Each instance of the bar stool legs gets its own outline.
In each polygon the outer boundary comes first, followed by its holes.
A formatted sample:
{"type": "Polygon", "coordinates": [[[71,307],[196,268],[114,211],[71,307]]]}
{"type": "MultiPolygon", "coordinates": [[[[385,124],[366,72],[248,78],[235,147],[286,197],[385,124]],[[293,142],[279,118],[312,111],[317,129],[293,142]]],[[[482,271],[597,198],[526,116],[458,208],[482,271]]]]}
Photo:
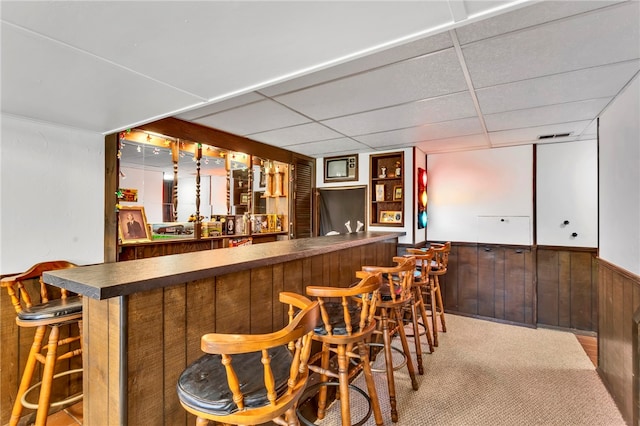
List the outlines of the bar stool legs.
{"type": "Polygon", "coordinates": [[[58,357],[58,347],[72,342],[81,339],[81,335],[64,339],[60,339],[59,325],[48,326],[42,325],[37,327],[13,407],[9,425],[14,426],[18,425],[24,407],[36,409],[36,415],[35,426],[42,426],[46,425],[50,407],[68,404],[81,399],[82,393],[51,404],[51,393],[54,378],[67,374],[81,372],[81,369],[68,371],[54,376],[57,361],[82,354],[82,348],[68,352],[58,357]],[[38,362],[43,364],[42,380],[37,384],[29,387],[32,380],[36,366],[38,362]],[[39,386],[40,392],[37,405],[26,401],[27,394],[39,386]],[[42,345],[47,328],[51,329],[46,347],[47,351],[46,355],[41,355],[42,345]]]}
{"type": "Polygon", "coordinates": [[[434,275],[430,277],[431,284],[429,296],[431,304],[432,316],[433,340],[434,346],[438,347],[438,332],[439,334],[437,319],[440,318],[440,321],[442,332],[446,332],[446,325],[443,302],[439,282],[438,275],[434,275]]]}
{"type": "Polygon", "coordinates": [[[15,426],[18,424],[23,408],[21,401],[31,382],[37,361],[36,354],[39,354],[41,349],[43,339],[47,326],[39,326],[36,330],[34,338],[28,357],[27,361],[14,404],[10,420],[10,426],[15,426]]]}

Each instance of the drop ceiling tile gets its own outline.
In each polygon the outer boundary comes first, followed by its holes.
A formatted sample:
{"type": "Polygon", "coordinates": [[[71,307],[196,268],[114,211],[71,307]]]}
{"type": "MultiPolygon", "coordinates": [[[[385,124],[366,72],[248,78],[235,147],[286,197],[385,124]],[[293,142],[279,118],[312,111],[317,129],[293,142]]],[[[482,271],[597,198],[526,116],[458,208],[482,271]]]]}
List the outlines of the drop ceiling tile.
{"type": "Polygon", "coordinates": [[[259,90],[267,96],[273,97],[351,75],[360,73],[394,63],[452,47],[453,43],[449,33],[440,33],[368,55],[334,66],[277,84],[259,90]]]}
{"type": "Polygon", "coordinates": [[[488,143],[484,134],[475,134],[472,135],[426,141],[422,141],[413,145],[427,154],[433,153],[455,151],[462,150],[482,149],[488,147],[488,143]]]}
{"type": "Polygon", "coordinates": [[[248,137],[254,140],[280,147],[309,142],[340,138],[345,136],[317,123],[309,123],[295,126],[294,126],[248,135],[248,137]]]}
{"type": "Polygon", "coordinates": [[[462,50],[475,89],[504,83],[612,63],[640,58],[640,2],[632,1],[613,6],[598,13],[588,13],[563,20],[557,21],[463,46],[462,50]]]}
{"type": "Polygon", "coordinates": [[[448,138],[458,136],[474,134],[483,132],[479,119],[476,117],[452,121],[437,123],[429,125],[408,128],[353,137],[357,140],[373,147],[378,147],[387,145],[408,144],[429,140],[448,138]]]}
{"type": "Polygon", "coordinates": [[[469,92],[461,92],[456,94],[418,101],[393,107],[323,121],[324,124],[338,131],[351,136],[391,130],[401,128],[418,126],[431,123],[448,121],[475,116],[476,111],[469,92]]]}
{"type": "Polygon", "coordinates": [[[269,100],[265,100],[243,106],[207,116],[194,120],[193,122],[228,132],[240,135],[246,135],[305,123],[311,120],[275,102],[269,100]]]}
{"type": "Polygon", "coordinates": [[[254,92],[249,92],[249,93],[213,103],[207,104],[185,112],[175,116],[177,118],[188,121],[197,119],[202,117],[220,112],[262,100],[267,99],[258,93],[254,92]]]}
{"type": "MultiPolygon", "coordinates": [[[[559,133],[571,133],[571,137],[578,135],[591,123],[591,120],[583,120],[585,121],[570,122],[545,126],[530,127],[526,128],[507,130],[502,131],[490,132],[489,136],[492,146],[497,146],[516,143],[520,144],[525,143],[538,143],[538,136],[543,135],[559,133]]],[[[550,138],[550,141],[555,140],[550,138]]]]}
{"type": "Polygon", "coordinates": [[[277,97],[276,100],[314,119],[321,120],[380,108],[431,97],[440,96],[465,90],[467,85],[453,48],[438,52],[335,81],[277,97]]]}
{"type": "Polygon", "coordinates": [[[610,97],[590,100],[566,103],[513,111],[484,115],[486,126],[489,132],[552,124],[586,120],[590,120],[596,117],[610,101],[610,97]]]}
{"type": "Polygon", "coordinates": [[[135,123],[179,109],[187,105],[200,104],[203,100],[90,55],[23,30],[17,27],[3,23],[1,42],[1,100],[3,112],[73,127],[99,132],[116,131],[135,123]]]}
{"type": "Polygon", "coordinates": [[[312,142],[303,144],[287,146],[288,149],[301,154],[313,157],[321,157],[344,154],[370,151],[371,147],[362,144],[349,138],[339,138],[339,139],[317,142],[312,142]]]}
{"type": "MultiPolygon", "coordinates": [[[[480,21],[474,22],[456,29],[458,40],[463,44],[530,27],[596,9],[612,5],[616,1],[543,1],[480,21]]],[[[470,16],[481,11],[473,9],[476,4],[486,2],[466,1],[470,16]]]]}
{"type": "Polygon", "coordinates": [[[615,96],[619,91],[640,69],[640,60],[633,60],[620,63],[530,79],[476,90],[476,94],[483,114],[489,114],[500,112],[589,99],[615,96]]]}
{"type": "Polygon", "coordinates": [[[432,27],[445,24],[451,18],[446,2],[435,4],[420,2],[368,2],[365,8],[358,2],[294,2],[171,1],[147,2],[104,2],[2,2],[3,18],[37,31],[47,37],[58,40],[208,100],[258,87],[293,76],[389,43],[417,36],[432,27]]]}

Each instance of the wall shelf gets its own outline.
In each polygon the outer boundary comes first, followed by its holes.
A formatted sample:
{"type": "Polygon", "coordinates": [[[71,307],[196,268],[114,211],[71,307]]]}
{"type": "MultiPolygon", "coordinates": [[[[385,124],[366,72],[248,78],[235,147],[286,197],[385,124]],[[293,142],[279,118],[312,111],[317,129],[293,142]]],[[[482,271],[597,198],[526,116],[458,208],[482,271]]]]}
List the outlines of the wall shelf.
{"type": "Polygon", "coordinates": [[[394,153],[376,154],[370,155],[370,174],[369,181],[370,203],[370,226],[383,226],[400,227],[404,226],[404,167],[404,152],[392,152],[394,153]]]}

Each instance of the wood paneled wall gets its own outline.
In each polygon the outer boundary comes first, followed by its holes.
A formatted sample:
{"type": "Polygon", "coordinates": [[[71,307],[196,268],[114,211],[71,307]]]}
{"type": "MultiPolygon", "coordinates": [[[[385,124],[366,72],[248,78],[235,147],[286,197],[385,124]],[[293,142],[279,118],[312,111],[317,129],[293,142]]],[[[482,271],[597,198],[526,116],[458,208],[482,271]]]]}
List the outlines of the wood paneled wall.
{"type": "Polygon", "coordinates": [[[84,315],[90,317],[85,323],[99,324],[95,329],[85,331],[89,337],[85,347],[84,368],[91,371],[91,380],[84,382],[86,393],[84,408],[85,425],[178,425],[193,424],[194,420],[180,407],[175,388],[178,377],[187,365],[202,355],[200,348],[200,339],[203,334],[212,332],[259,333],[269,332],[282,327],[286,321],[286,311],[278,300],[279,291],[290,291],[304,294],[304,288],[309,285],[347,286],[356,281],[355,272],[365,265],[390,265],[397,250],[397,239],[370,245],[360,246],[326,254],[209,278],[104,301],[86,299],[84,315]],[[120,341],[120,330],[126,330],[124,340],[120,341]],[[121,368],[125,372],[122,378],[118,373],[121,368]]]}
{"type": "Polygon", "coordinates": [[[537,247],[537,266],[538,324],[589,331],[597,331],[598,313],[596,248],[587,250],[537,247]]]}
{"type": "Polygon", "coordinates": [[[639,362],[638,355],[637,338],[633,337],[638,333],[633,316],[640,308],[640,277],[598,258],[599,325],[598,342],[599,372],[627,423],[637,425],[640,420],[638,415],[639,405],[639,377],[634,375],[639,362]]]}
{"type": "Polygon", "coordinates": [[[459,243],[452,245],[447,274],[441,280],[445,301],[445,310],[462,314],[491,318],[528,325],[535,325],[535,313],[534,258],[530,247],[520,247],[480,244],[469,244],[459,243]]]}
{"type": "Polygon", "coordinates": [[[595,249],[570,249],[559,247],[508,246],[470,243],[453,243],[448,271],[442,280],[446,310],[467,315],[490,318],[531,326],[542,325],[588,331],[597,331],[598,306],[597,287],[597,265],[595,261],[595,249]]]}

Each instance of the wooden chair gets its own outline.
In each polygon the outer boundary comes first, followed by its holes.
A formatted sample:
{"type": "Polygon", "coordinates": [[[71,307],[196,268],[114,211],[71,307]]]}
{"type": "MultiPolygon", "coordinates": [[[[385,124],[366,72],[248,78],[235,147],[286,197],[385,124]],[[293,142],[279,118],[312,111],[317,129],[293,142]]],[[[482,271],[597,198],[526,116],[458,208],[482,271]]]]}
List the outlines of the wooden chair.
{"type": "Polygon", "coordinates": [[[413,326],[416,355],[419,373],[423,375],[422,354],[416,307],[412,295],[412,286],[415,269],[415,257],[394,257],[393,261],[398,265],[390,267],[363,266],[361,270],[371,273],[381,273],[383,277],[383,285],[379,293],[379,299],[377,305],[378,314],[380,319],[377,333],[382,334],[386,365],[386,370],[392,421],[397,423],[398,419],[395,387],[391,340],[395,332],[399,335],[408,372],[411,379],[412,387],[415,391],[419,388],[404,326],[403,316],[406,308],[411,312],[411,321],[413,326]]]}
{"type": "Polygon", "coordinates": [[[271,421],[279,425],[297,425],[296,406],[305,389],[309,375],[307,365],[311,349],[311,336],[319,318],[318,304],[296,294],[283,292],[279,297],[280,301],[289,305],[289,325],[272,333],[251,335],[243,334],[205,334],[201,339],[201,348],[206,354],[187,367],[178,380],[177,391],[180,402],[185,409],[197,417],[196,425],[207,425],[211,419],[222,424],[255,425],[271,421]],[[300,309],[296,316],[294,308],[300,309]]]}
{"type": "Polygon", "coordinates": [[[320,357],[320,366],[310,364],[309,369],[320,374],[318,409],[317,417],[322,420],[325,416],[328,376],[338,380],[342,426],[351,426],[351,414],[349,394],[349,387],[353,388],[366,397],[363,391],[349,384],[349,365],[351,359],[360,359],[368,391],[369,413],[356,424],[361,424],[369,417],[372,410],[377,425],[383,425],[382,415],[369,360],[369,353],[366,343],[370,338],[376,327],[375,312],[378,299],[377,294],[381,284],[381,274],[371,274],[358,271],[355,276],[361,279],[356,285],[348,288],[310,286],[306,288],[307,295],[315,297],[320,305],[322,323],[316,328],[313,339],[322,343],[322,351],[312,358],[314,363],[320,357]],[[337,353],[338,373],[329,370],[330,353],[337,353]],[[358,349],[358,355],[352,350],[356,345],[358,349]]]}
{"type": "Polygon", "coordinates": [[[19,327],[35,329],[33,341],[26,363],[12,411],[9,424],[13,426],[18,424],[24,407],[37,410],[35,426],[45,425],[50,408],[72,403],[81,399],[82,393],[68,397],[61,401],[51,403],[51,392],[54,379],[64,375],[80,373],[83,369],[73,369],[54,375],[56,363],[82,354],[82,296],[70,296],[66,290],[61,289],[58,299],[52,296],[42,278],[43,272],[75,267],[76,265],[66,261],[51,261],[36,264],[24,273],[3,278],[0,282],[1,287],[6,287],[17,315],[16,322],[19,327]],[[76,323],[79,328],[79,335],[60,339],[60,326],[76,323]],[[39,279],[40,296],[29,294],[29,287],[24,281],[39,279]],[[42,380],[31,387],[32,378],[38,362],[43,364],[42,380]],[[37,405],[27,401],[26,396],[37,387],[41,387],[37,405]],[[66,353],[58,354],[58,347],[80,341],[80,349],[69,349],[66,353]],[[43,347],[43,342],[48,331],[47,344],[43,347]],[[46,354],[41,353],[46,348],[46,354]]]}
{"type": "MultiPolygon", "coordinates": [[[[429,301],[435,300],[435,291],[430,284],[430,280],[429,271],[431,270],[434,252],[431,249],[427,250],[407,248],[407,256],[411,256],[415,258],[416,262],[416,269],[412,286],[414,302],[421,317],[430,351],[434,351],[434,346],[432,332],[429,328],[429,316],[426,309],[426,303],[423,295],[427,295],[429,301]]],[[[432,329],[436,328],[436,319],[434,315],[431,315],[432,329]]]]}

